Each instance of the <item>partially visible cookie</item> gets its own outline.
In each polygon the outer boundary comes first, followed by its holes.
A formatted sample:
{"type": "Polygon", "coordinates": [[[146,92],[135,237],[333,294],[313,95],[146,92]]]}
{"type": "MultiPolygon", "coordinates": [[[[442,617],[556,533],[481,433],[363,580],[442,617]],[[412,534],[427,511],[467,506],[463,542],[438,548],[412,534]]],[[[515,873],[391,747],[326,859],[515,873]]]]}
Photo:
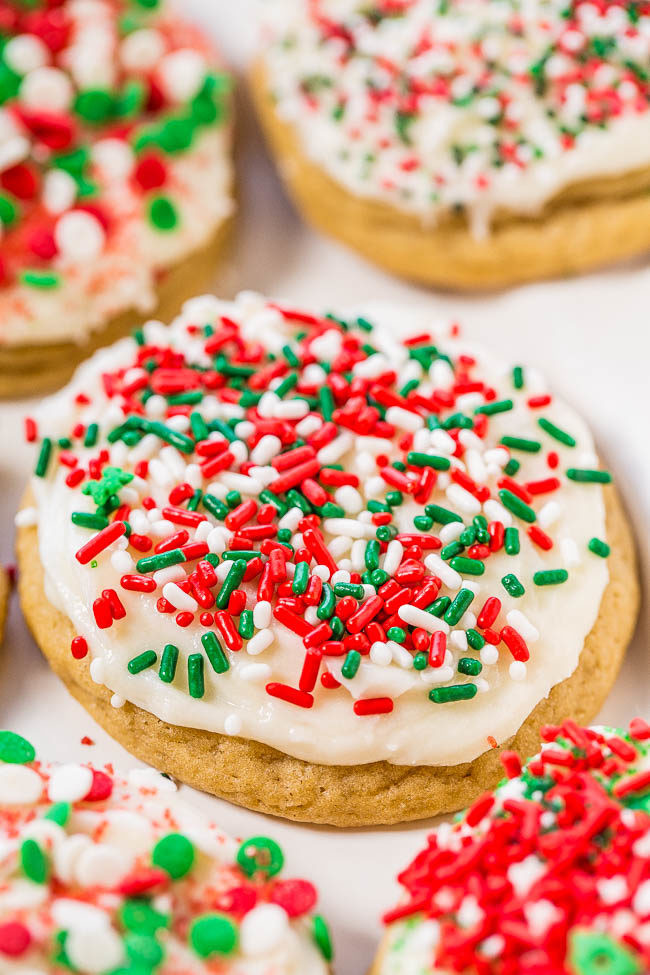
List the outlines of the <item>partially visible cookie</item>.
{"type": "Polygon", "coordinates": [[[85,975],[145,975],[326,975],[333,952],[326,922],[313,912],[318,895],[310,881],[283,877],[284,854],[275,841],[261,835],[239,843],[224,834],[210,818],[178,797],[174,782],[149,769],[134,770],[123,778],[110,767],[97,768],[79,764],[52,765],[37,759],[33,745],[12,731],[0,731],[0,970],[11,975],[70,970],[85,975]]]}
{"type": "Polygon", "coordinates": [[[209,284],[223,250],[233,209],[230,80],[208,38],[163,0],[133,3],[129,0],[64,0],[53,5],[15,4],[3,13],[0,65],[0,222],[3,231],[0,264],[0,396],[14,396],[54,388],[68,378],[76,364],[98,347],[124,335],[149,316],[170,317],[186,299],[209,284]]]}
{"type": "Polygon", "coordinates": [[[429,975],[462,972],[466,975],[534,975],[642,975],[650,969],[650,725],[636,718],[626,732],[609,728],[583,728],[570,721],[544,729],[542,752],[523,767],[515,752],[503,753],[502,760],[507,777],[494,792],[481,795],[457,823],[441,825],[429,837],[427,846],[398,877],[405,892],[401,903],[385,916],[386,936],[370,975],[429,975]]]}

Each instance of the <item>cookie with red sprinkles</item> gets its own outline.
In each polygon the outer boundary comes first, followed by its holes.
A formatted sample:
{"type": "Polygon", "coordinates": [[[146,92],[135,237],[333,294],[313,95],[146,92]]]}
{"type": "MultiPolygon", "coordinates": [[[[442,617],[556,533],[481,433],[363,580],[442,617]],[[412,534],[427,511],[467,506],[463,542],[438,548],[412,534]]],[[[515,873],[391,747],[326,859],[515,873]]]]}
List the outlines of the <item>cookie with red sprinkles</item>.
{"type": "Polygon", "coordinates": [[[212,819],[178,796],[175,782],[149,769],[137,769],[122,777],[109,766],[97,768],[84,764],[49,764],[38,759],[31,743],[12,731],[0,731],[0,970],[7,975],[74,972],[84,975],[288,975],[328,975],[333,949],[326,921],[315,910],[318,892],[308,880],[285,876],[283,851],[275,841],[262,835],[238,842],[223,833],[212,819]]]}
{"type": "Polygon", "coordinates": [[[208,284],[222,250],[232,209],[230,142],[230,81],[206,36],[179,16],[178,8],[166,0],[1,0],[0,5],[0,346],[0,395],[14,395],[60,385],[70,377],[75,365],[101,345],[113,342],[152,314],[168,317],[177,312],[183,301],[208,284]]]}
{"type": "Polygon", "coordinates": [[[405,891],[399,905],[385,915],[386,936],[371,975],[426,975],[430,973],[476,975],[642,975],[650,970],[650,725],[636,718],[626,732],[610,728],[584,728],[571,721],[542,729],[542,751],[524,766],[516,752],[504,752],[501,757],[506,777],[494,792],[483,794],[454,825],[444,824],[429,836],[426,847],[397,878],[405,891]]]}
{"type": "Polygon", "coordinates": [[[298,309],[244,292],[233,302],[206,296],[189,301],[171,327],[150,321],[134,336],[98,353],[79,369],[72,382],[25,421],[26,438],[34,444],[34,474],[17,521],[21,603],[42,650],[75,696],[126,747],[165,772],[244,805],[297,819],[348,825],[408,820],[463,806],[499,779],[498,750],[513,741],[528,755],[538,749],[540,725],[575,715],[590,721],[612,685],[636,619],[638,590],[630,532],[608,472],[582,419],[550,391],[537,368],[506,361],[423,313],[382,306],[346,314],[298,309]]]}
{"type": "Polygon", "coordinates": [[[650,7],[635,0],[548,0],[374,0],[269,0],[263,5],[260,56],[252,81],[259,112],[284,179],[299,208],[312,223],[384,267],[408,278],[445,287],[488,288],[580,271],[647,251],[650,247],[650,143],[647,137],[650,102],[650,7]]]}

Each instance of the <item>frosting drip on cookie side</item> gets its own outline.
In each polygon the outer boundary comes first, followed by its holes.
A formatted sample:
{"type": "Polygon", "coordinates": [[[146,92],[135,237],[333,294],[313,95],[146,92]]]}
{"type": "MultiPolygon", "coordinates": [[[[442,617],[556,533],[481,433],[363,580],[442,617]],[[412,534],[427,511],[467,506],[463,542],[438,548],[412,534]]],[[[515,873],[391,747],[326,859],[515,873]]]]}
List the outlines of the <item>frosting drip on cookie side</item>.
{"type": "Polygon", "coordinates": [[[648,66],[650,62],[650,17],[635,3],[594,4],[585,0],[456,0],[439,4],[431,0],[383,0],[371,5],[355,0],[271,0],[263,5],[263,59],[267,85],[279,118],[295,127],[306,155],[354,194],[383,201],[434,224],[442,214],[463,210],[476,237],[485,234],[495,213],[537,214],[556,194],[576,183],[632,173],[650,166],[648,66]]]}
{"type": "Polygon", "coordinates": [[[141,4],[118,0],[68,0],[54,8],[7,12],[2,28],[5,43],[0,54],[0,225],[3,241],[0,268],[0,344],[17,345],[86,340],[89,334],[130,308],[145,313],[155,308],[157,284],[166,271],[208,243],[232,211],[232,172],[228,118],[230,80],[214,69],[215,55],[201,34],[169,11],[163,0],[141,4]]]}
{"type": "Polygon", "coordinates": [[[385,759],[398,764],[452,764],[470,760],[515,733],[539,701],[575,670],[609,579],[603,482],[590,433],[580,417],[550,394],[536,369],[507,365],[412,313],[387,309],[343,320],[283,308],[246,293],[230,304],[207,296],[190,302],[169,330],[156,323],[87,361],[68,388],[48,400],[26,432],[41,443],[32,489],[35,506],[20,513],[19,524],[36,523],[47,598],[71,620],[79,640],[72,655],[91,654],[91,677],[111,689],[116,707],[128,700],[172,724],[243,736],[309,761],[346,765],[385,759]]]}
{"type": "Polygon", "coordinates": [[[628,734],[611,728],[583,729],[569,721],[560,728],[547,728],[542,752],[523,768],[515,753],[503,753],[508,779],[493,793],[480,797],[459,823],[443,825],[430,835],[427,846],[398,878],[406,892],[403,903],[385,916],[388,928],[385,946],[374,971],[378,975],[430,975],[464,971],[483,975],[510,972],[526,975],[542,970],[549,975],[595,975],[599,972],[642,975],[650,966],[650,726],[635,719],[628,734]]]}
{"type": "Polygon", "coordinates": [[[226,835],[209,819],[177,796],[175,783],[149,769],[134,770],[125,780],[109,769],[94,769],[83,764],[51,765],[36,760],[31,744],[10,731],[0,731],[0,970],[5,975],[74,971],[84,975],[114,975],[135,971],[157,975],[199,975],[208,971],[239,975],[325,975],[332,953],[327,924],[312,912],[318,896],[311,882],[281,876],[284,856],[275,841],[259,836],[240,844],[226,835]]]}

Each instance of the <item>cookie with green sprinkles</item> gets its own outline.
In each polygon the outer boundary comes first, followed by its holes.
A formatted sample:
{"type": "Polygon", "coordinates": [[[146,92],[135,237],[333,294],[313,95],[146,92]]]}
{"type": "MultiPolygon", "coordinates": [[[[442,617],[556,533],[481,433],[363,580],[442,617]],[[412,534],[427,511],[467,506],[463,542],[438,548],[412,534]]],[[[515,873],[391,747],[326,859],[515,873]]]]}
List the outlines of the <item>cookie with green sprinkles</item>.
{"type": "Polygon", "coordinates": [[[314,225],[390,271],[425,284],[470,289],[485,289],[580,271],[647,251],[650,247],[650,149],[643,141],[650,109],[650,15],[633,0],[597,7],[587,0],[537,5],[515,0],[506,4],[469,0],[433,3],[429,0],[350,0],[270,1],[263,3],[258,62],[250,83],[277,166],[299,210],[314,225]]]}
{"type": "Polygon", "coordinates": [[[17,516],[21,603],[42,650],[75,696],[128,749],[165,772],[235,803],[291,818],[345,825],[405,821],[460,807],[498,779],[498,751],[514,742],[526,754],[538,748],[540,726],[574,715],[592,720],[614,680],[636,619],[638,591],[631,535],[617,495],[584,421],[548,390],[537,371],[465,342],[458,328],[430,330],[418,312],[334,313],[291,308],[246,291],[232,302],[206,296],[190,301],[171,326],[149,321],[134,337],[89,359],[69,385],[26,420],[25,433],[34,450],[34,470],[24,508],[17,516]]]}
{"type": "Polygon", "coordinates": [[[397,878],[404,891],[400,904],[384,915],[385,937],[370,975],[438,975],[462,971],[466,975],[539,975],[645,975],[650,966],[650,724],[635,718],[626,731],[605,727],[582,727],[571,720],[542,729],[542,751],[524,765],[516,751],[503,752],[501,758],[506,777],[493,792],[484,792],[455,823],[441,826],[428,837],[426,847],[397,878]]]}
{"type": "Polygon", "coordinates": [[[14,3],[3,17],[0,50],[0,228],[3,234],[0,261],[0,396],[13,396],[56,388],[68,379],[76,365],[96,349],[128,333],[148,316],[171,317],[192,294],[208,286],[226,244],[233,209],[231,147],[231,80],[206,35],[179,15],[167,0],[113,0],[109,3],[57,0],[54,11],[46,0],[14,3]]]}
{"type": "Polygon", "coordinates": [[[241,842],[225,834],[212,819],[181,798],[174,782],[150,769],[139,769],[122,776],[109,767],[99,768],[73,763],[58,765],[39,760],[32,744],[15,732],[0,729],[0,842],[3,853],[0,865],[0,970],[14,975],[71,971],[84,975],[140,973],[150,975],[286,975],[329,975],[333,953],[328,924],[316,911],[318,894],[310,880],[285,875],[283,851],[272,838],[257,836],[241,842]]]}

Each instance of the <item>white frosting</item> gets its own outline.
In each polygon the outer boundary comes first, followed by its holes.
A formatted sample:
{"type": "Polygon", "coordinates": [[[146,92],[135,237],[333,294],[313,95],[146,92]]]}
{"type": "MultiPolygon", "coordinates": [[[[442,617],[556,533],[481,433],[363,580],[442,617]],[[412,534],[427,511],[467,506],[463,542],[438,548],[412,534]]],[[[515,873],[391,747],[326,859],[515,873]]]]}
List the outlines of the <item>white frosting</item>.
{"type": "Polygon", "coordinates": [[[432,224],[442,211],[465,206],[474,235],[483,236],[495,211],[535,214],[562,189],[585,180],[621,175],[650,165],[650,132],[644,95],[626,77],[625,58],[646,66],[650,55],[650,18],[643,14],[633,26],[628,23],[624,5],[610,4],[602,15],[593,3],[578,3],[578,30],[567,23],[565,0],[453,0],[439,16],[431,0],[415,0],[373,26],[361,0],[267,0],[262,6],[264,63],[278,116],[295,129],[304,153],[353,194],[385,201],[432,224]],[[402,79],[407,93],[411,82],[435,93],[420,99],[415,120],[408,127],[408,143],[397,137],[395,117],[399,104],[392,94],[372,104],[368,91],[390,91],[402,79]],[[589,82],[566,83],[566,76],[581,69],[571,58],[574,43],[580,52],[595,38],[616,40],[618,46],[589,82]],[[623,79],[615,95],[621,99],[621,112],[602,126],[582,122],[592,93],[604,92],[623,79]],[[542,97],[535,96],[528,71],[547,58],[552,44],[557,48],[543,68],[549,91],[542,97]],[[494,81],[482,97],[462,101],[484,77],[486,61],[494,62],[494,81]],[[492,164],[497,144],[520,141],[520,148],[498,168],[492,164]],[[350,57],[341,30],[327,34],[326,21],[345,24],[357,49],[350,57]],[[460,163],[452,158],[453,146],[473,147],[460,163]],[[568,151],[563,144],[562,127],[578,136],[568,151]],[[314,79],[314,101],[306,97],[305,79],[314,79]],[[499,100],[491,91],[507,96],[504,125],[499,100]],[[450,96],[435,94],[436,82],[449,87],[450,96]],[[507,33],[507,25],[516,20],[522,31],[507,33]],[[340,120],[337,111],[343,101],[346,109],[340,120]],[[549,107],[557,114],[557,120],[548,117],[549,107]]]}
{"type": "MultiPolygon", "coordinates": [[[[255,624],[261,626],[247,649],[229,654],[230,670],[217,676],[206,670],[206,694],[200,701],[188,697],[184,662],[173,685],[160,682],[155,668],[131,677],[126,663],[145,649],[177,644],[183,662],[189,653],[201,651],[199,617],[187,628],[178,627],[173,615],[157,614],[154,605],[163,585],[179,578],[178,567],[165,570],[152,597],[119,589],[119,575],[135,569],[121,541],[99,556],[97,568],[82,567],[73,555],[90,537],[87,530],[74,526],[69,517],[74,510],[91,510],[89,499],[65,486],[66,467],[53,466],[47,479],[33,478],[40,555],[48,600],[72,620],[75,631],[86,638],[92,658],[91,674],[123,701],[129,701],[171,724],[237,735],[265,743],[304,760],[343,765],[385,760],[402,765],[451,765],[474,759],[488,748],[488,735],[500,743],[514,734],[541,699],[576,669],[585,638],[594,624],[609,576],[606,562],[586,550],[591,537],[606,538],[604,498],[599,485],[580,485],[565,479],[557,492],[553,550],[544,553],[521,532],[521,553],[513,557],[499,551],[486,560],[485,575],[468,577],[462,584],[478,593],[470,610],[478,612],[486,598],[497,593],[504,603],[497,630],[507,622],[518,626],[530,644],[531,656],[525,667],[525,678],[508,671],[513,660],[506,648],[487,645],[481,655],[484,665],[477,696],[471,701],[434,705],[427,696],[434,683],[452,683],[457,659],[467,654],[464,631],[450,634],[447,660],[440,670],[414,671],[410,659],[400,666],[400,648],[396,643],[394,661],[387,667],[380,654],[363,658],[355,679],[341,678],[342,658],[324,657],[328,669],[343,682],[343,691],[315,690],[315,707],[305,710],[272,698],[264,690],[268,679],[296,686],[304,654],[301,640],[258,607],[255,624]],[[103,589],[117,587],[128,614],[108,629],[97,630],[91,606],[103,589]],[[392,714],[360,718],[352,712],[352,699],[386,695],[396,699],[392,714]],[[531,582],[534,571],[568,566],[569,578],[565,585],[537,587],[531,582]],[[499,580],[510,571],[527,584],[524,597],[508,597],[499,580]]],[[[503,433],[540,438],[545,448],[538,454],[524,456],[526,481],[596,463],[593,441],[584,421],[555,397],[543,415],[576,437],[577,446],[571,449],[546,436],[536,424],[537,412],[526,407],[526,397],[544,390],[544,382],[533,369],[526,369],[526,389],[513,393],[510,372],[497,357],[452,339],[440,342],[449,352],[475,351],[483,374],[499,393],[515,399],[515,410],[490,417],[488,442],[496,444],[503,433]],[[560,457],[558,472],[548,471],[545,451],[556,449],[560,457]]],[[[98,353],[79,369],[69,388],[43,402],[41,428],[56,437],[68,432],[73,423],[97,420],[105,431],[121,419],[100,391],[99,374],[129,364],[134,352],[130,338],[98,353]],[[74,406],[73,395],[83,390],[94,397],[88,409],[74,406]]],[[[281,324],[260,298],[246,294],[232,304],[206,297],[189,303],[175,325],[163,333],[156,324],[146,325],[148,339],[180,344],[192,360],[201,343],[192,349],[183,325],[217,320],[221,314],[242,323],[244,337],[265,337],[280,347],[287,341],[281,324]]],[[[151,515],[131,513],[134,531],[148,530],[163,537],[176,529],[160,518],[171,485],[179,480],[165,465],[180,466],[180,481],[194,476],[174,448],[164,447],[164,462],[141,490],[152,493],[158,507],[151,515]]],[[[370,317],[387,330],[374,330],[372,340],[396,365],[405,353],[388,330],[398,319],[406,334],[421,330],[422,318],[403,309],[397,317],[385,310],[370,317]]],[[[342,462],[360,474],[369,454],[386,448],[387,442],[360,438],[352,451],[352,437],[342,462]]],[[[462,578],[445,564],[434,570],[446,579],[440,594],[456,595],[462,578]]],[[[446,493],[442,476],[430,500],[453,508],[454,483],[446,493]]],[[[414,511],[406,504],[394,510],[399,529],[411,531],[414,511]]],[[[344,536],[331,518],[323,524],[334,552],[344,536]]],[[[232,415],[208,397],[201,407],[205,417],[232,415]]],[[[502,470],[495,466],[480,479],[494,488],[502,470]]],[[[510,515],[493,499],[484,505],[491,519],[496,504],[507,525],[510,515]]],[[[445,543],[456,536],[453,524],[440,531],[445,543]]],[[[118,461],[129,467],[129,451],[124,447],[118,461]]],[[[144,455],[140,444],[131,454],[134,462],[144,455]]],[[[429,615],[430,627],[449,628],[429,615]]],[[[97,452],[80,450],[81,458],[97,452]]]]}

